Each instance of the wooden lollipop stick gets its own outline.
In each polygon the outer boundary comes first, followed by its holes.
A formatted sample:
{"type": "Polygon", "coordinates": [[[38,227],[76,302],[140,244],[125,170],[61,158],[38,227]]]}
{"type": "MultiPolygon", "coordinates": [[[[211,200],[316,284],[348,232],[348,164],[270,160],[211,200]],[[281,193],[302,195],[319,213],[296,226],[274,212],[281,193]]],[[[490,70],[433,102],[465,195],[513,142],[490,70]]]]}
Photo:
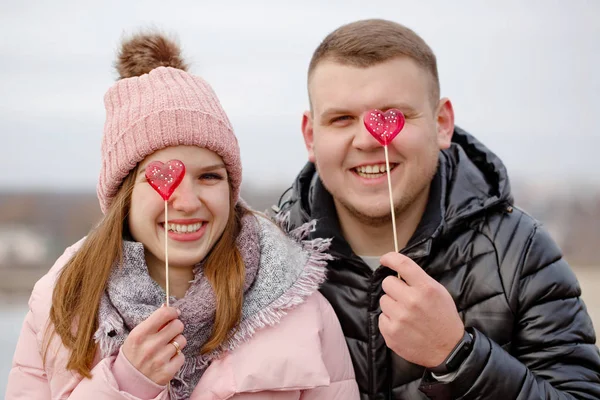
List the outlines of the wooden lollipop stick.
{"type": "MultiPolygon", "coordinates": [[[[397,236],[395,216],[394,206],[391,181],[389,161],[388,150],[387,145],[384,145],[385,156],[386,162],[386,171],[388,183],[388,188],[390,200],[391,214],[393,231],[394,243],[395,252],[397,253],[399,252],[397,236]]],[[[397,278],[402,279],[399,273],[397,278]]]]}
{"type": "Polygon", "coordinates": [[[167,200],[164,201],[165,207],[165,281],[166,301],[166,305],[168,308],[169,304],[169,273],[168,250],[168,204],[167,200]]]}
{"type": "Polygon", "coordinates": [[[394,204],[393,200],[391,180],[390,173],[388,150],[387,145],[384,146],[386,165],[386,169],[388,184],[389,194],[390,200],[391,214],[393,229],[394,244],[395,252],[397,253],[399,252],[397,234],[395,216],[394,204]]]}

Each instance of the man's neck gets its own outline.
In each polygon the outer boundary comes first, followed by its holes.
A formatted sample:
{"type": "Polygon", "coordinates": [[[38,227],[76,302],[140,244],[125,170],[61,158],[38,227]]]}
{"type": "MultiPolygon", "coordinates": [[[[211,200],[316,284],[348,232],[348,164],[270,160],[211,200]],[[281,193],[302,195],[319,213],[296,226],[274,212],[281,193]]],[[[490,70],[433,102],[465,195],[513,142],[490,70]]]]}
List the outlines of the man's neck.
{"type": "MultiPolygon", "coordinates": [[[[354,253],[360,256],[381,256],[386,253],[394,251],[394,242],[393,227],[391,219],[388,223],[377,226],[368,225],[358,219],[353,215],[343,206],[336,202],[336,208],[341,230],[344,237],[352,249],[354,253]]],[[[419,195],[410,205],[400,212],[395,214],[396,220],[396,227],[398,243],[398,249],[402,249],[406,246],[416,230],[421,220],[426,209],[430,191],[428,187],[424,192],[419,195]]]]}

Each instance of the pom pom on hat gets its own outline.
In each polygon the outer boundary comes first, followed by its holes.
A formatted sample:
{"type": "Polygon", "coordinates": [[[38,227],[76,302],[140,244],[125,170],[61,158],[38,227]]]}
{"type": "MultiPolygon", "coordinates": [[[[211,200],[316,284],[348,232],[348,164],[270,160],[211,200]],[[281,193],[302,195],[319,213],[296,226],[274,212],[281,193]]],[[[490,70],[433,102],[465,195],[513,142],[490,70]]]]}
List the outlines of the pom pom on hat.
{"type": "Polygon", "coordinates": [[[182,70],[187,72],[188,68],[181,55],[181,49],[176,41],[161,34],[156,32],[148,32],[146,33],[137,33],[122,42],[121,47],[115,67],[119,75],[119,79],[134,77],[143,75],[158,67],[170,67],[182,70]]]}

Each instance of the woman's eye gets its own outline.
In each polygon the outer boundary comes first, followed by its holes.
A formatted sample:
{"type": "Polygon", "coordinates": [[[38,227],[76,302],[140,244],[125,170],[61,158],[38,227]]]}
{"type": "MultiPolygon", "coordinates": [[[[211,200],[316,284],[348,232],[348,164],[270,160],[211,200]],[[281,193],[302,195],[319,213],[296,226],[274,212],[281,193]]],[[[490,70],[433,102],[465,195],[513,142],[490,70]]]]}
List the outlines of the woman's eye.
{"type": "Polygon", "coordinates": [[[221,175],[217,173],[208,173],[200,175],[199,179],[204,180],[221,180],[223,179],[222,175],[221,175]]]}

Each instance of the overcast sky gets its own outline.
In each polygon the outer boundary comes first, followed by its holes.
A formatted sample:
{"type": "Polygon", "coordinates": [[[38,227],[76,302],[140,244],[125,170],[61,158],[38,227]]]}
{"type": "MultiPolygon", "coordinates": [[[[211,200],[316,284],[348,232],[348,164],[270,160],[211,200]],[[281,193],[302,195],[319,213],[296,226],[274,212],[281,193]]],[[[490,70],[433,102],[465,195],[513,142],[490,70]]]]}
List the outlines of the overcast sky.
{"type": "Polygon", "coordinates": [[[312,52],[326,34],[346,22],[379,16],[405,24],[424,37],[438,56],[442,93],[453,101],[458,124],[471,132],[503,158],[512,177],[544,182],[587,182],[600,187],[599,125],[600,85],[600,0],[424,1],[242,1],[99,1],[95,2],[54,0],[50,2],[34,1],[3,1],[0,10],[0,190],[49,188],[95,190],[100,160],[100,143],[104,120],[103,95],[117,76],[112,67],[121,35],[142,27],[155,26],[177,35],[193,71],[211,82],[230,117],[240,141],[245,183],[284,185],[291,182],[307,158],[300,131],[301,113],[307,108],[306,71],[312,52]]]}

